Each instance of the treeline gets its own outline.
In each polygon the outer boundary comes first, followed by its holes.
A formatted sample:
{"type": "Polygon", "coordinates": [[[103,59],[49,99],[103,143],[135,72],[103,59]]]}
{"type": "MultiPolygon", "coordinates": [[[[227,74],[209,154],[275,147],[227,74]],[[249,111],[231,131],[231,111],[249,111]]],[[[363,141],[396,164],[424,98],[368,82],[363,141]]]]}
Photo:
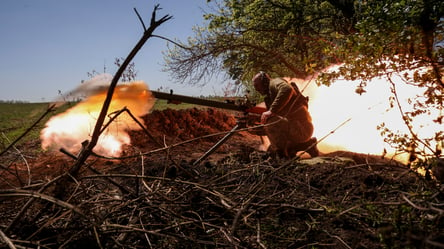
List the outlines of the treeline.
{"type": "Polygon", "coordinates": [[[30,103],[29,101],[17,100],[0,100],[0,103],[15,104],[21,104],[30,103]]]}

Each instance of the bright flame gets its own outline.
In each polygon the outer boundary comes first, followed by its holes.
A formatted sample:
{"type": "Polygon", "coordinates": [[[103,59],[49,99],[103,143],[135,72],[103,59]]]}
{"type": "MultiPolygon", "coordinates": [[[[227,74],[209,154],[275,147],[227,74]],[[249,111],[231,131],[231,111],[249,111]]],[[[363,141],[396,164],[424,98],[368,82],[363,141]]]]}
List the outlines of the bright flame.
{"type": "MultiPolygon", "coordinates": [[[[64,112],[51,118],[46,124],[40,135],[42,142],[42,148],[54,150],[62,147],[71,152],[80,150],[82,142],[90,139],[107,93],[107,89],[102,88],[94,90],[91,96],[64,112]]],[[[133,82],[131,83],[123,84],[116,87],[104,124],[107,124],[110,119],[111,113],[121,110],[125,107],[142,123],[140,117],[148,113],[154,103],[154,99],[148,89],[148,86],[142,82],[133,82]]],[[[129,130],[140,129],[139,125],[126,113],[122,113],[106,128],[100,136],[94,151],[109,156],[118,156],[122,151],[123,144],[130,144],[130,138],[127,132],[129,130]]]]}
{"type": "MultiPolygon", "coordinates": [[[[355,92],[355,88],[360,82],[354,81],[338,80],[332,83],[330,87],[324,86],[317,86],[314,81],[292,79],[302,89],[307,86],[303,94],[310,96],[309,107],[315,128],[314,135],[319,139],[325,138],[318,146],[321,152],[326,153],[338,150],[345,150],[376,155],[382,155],[385,149],[388,156],[393,156],[397,152],[384,142],[380,133],[377,129],[378,125],[384,122],[388,128],[394,131],[398,131],[409,134],[408,130],[397,108],[390,109],[389,100],[391,93],[389,81],[385,78],[375,78],[367,83],[366,91],[360,95],[355,92]]],[[[425,115],[415,120],[414,128],[419,137],[431,137],[435,131],[444,130],[443,124],[435,124],[432,120],[436,115],[425,115]]],[[[412,105],[407,104],[407,99],[422,93],[418,87],[408,85],[398,77],[391,77],[395,83],[397,93],[405,111],[412,111],[406,108],[412,105]]],[[[404,153],[395,157],[398,161],[407,162],[408,155],[404,153]]]]}

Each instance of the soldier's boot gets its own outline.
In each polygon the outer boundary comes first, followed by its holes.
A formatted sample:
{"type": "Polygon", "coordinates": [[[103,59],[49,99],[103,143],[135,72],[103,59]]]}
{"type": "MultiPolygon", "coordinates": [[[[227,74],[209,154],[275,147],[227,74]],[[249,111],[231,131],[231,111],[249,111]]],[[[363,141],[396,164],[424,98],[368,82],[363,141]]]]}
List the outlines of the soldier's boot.
{"type": "Polygon", "coordinates": [[[315,157],[319,156],[319,151],[317,148],[317,139],[314,137],[313,137],[306,142],[297,144],[290,149],[289,150],[289,154],[294,155],[299,151],[306,151],[311,157],[315,157]]]}
{"type": "Polygon", "coordinates": [[[308,144],[306,148],[307,150],[306,152],[310,154],[311,157],[315,157],[319,156],[319,151],[317,147],[317,141],[316,137],[313,137],[307,142],[308,144]]]}

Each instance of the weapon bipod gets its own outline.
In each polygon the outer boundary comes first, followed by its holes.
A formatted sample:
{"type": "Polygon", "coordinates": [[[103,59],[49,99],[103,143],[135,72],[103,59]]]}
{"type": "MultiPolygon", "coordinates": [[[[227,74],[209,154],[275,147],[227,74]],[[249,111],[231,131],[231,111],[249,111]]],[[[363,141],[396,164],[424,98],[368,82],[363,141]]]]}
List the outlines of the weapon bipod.
{"type": "Polygon", "coordinates": [[[243,115],[237,117],[236,124],[226,135],[215,144],[204,154],[193,163],[193,166],[195,166],[205,159],[210,155],[217,149],[233,135],[239,130],[247,127],[247,113],[243,113],[243,115]]]}

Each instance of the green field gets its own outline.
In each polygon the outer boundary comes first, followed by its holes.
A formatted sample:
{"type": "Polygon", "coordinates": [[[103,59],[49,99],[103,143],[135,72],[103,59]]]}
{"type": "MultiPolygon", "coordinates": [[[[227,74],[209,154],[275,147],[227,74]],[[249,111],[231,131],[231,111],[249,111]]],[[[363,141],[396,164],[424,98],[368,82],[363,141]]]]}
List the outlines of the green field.
{"type": "MultiPolygon", "coordinates": [[[[50,105],[49,103],[10,103],[0,102],[0,150],[4,148],[21,135],[39,119],[46,112],[50,105]]],[[[43,120],[26,135],[18,144],[34,139],[38,139],[41,128],[42,130],[46,122],[51,116],[64,111],[72,106],[72,103],[67,103],[57,108],[46,115],[43,120]]],[[[174,109],[184,109],[186,108],[199,107],[191,104],[181,104],[177,105],[173,104],[168,104],[166,100],[157,100],[153,110],[161,110],[169,108],[174,109]]]]}
{"type": "MultiPolygon", "coordinates": [[[[27,130],[34,123],[45,113],[49,106],[49,103],[0,103],[0,149],[8,145],[27,130]]],[[[54,113],[48,113],[45,118],[32,130],[30,132],[21,142],[30,140],[39,136],[39,132],[41,128],[43,128],[44,124],[48,119],[54,113]]]]}
{"type": "Polygon", "coordinates": [[[197,107],[200,107],[195,105],[186,103],[178,104],[171,104],[167,103],[167,100],[163,100],[159,99],[160,100],[156,100],[156,102],[153,108],[153,110],[163,110],[168,108],[173,109],[183,109],[197,107]]]}

